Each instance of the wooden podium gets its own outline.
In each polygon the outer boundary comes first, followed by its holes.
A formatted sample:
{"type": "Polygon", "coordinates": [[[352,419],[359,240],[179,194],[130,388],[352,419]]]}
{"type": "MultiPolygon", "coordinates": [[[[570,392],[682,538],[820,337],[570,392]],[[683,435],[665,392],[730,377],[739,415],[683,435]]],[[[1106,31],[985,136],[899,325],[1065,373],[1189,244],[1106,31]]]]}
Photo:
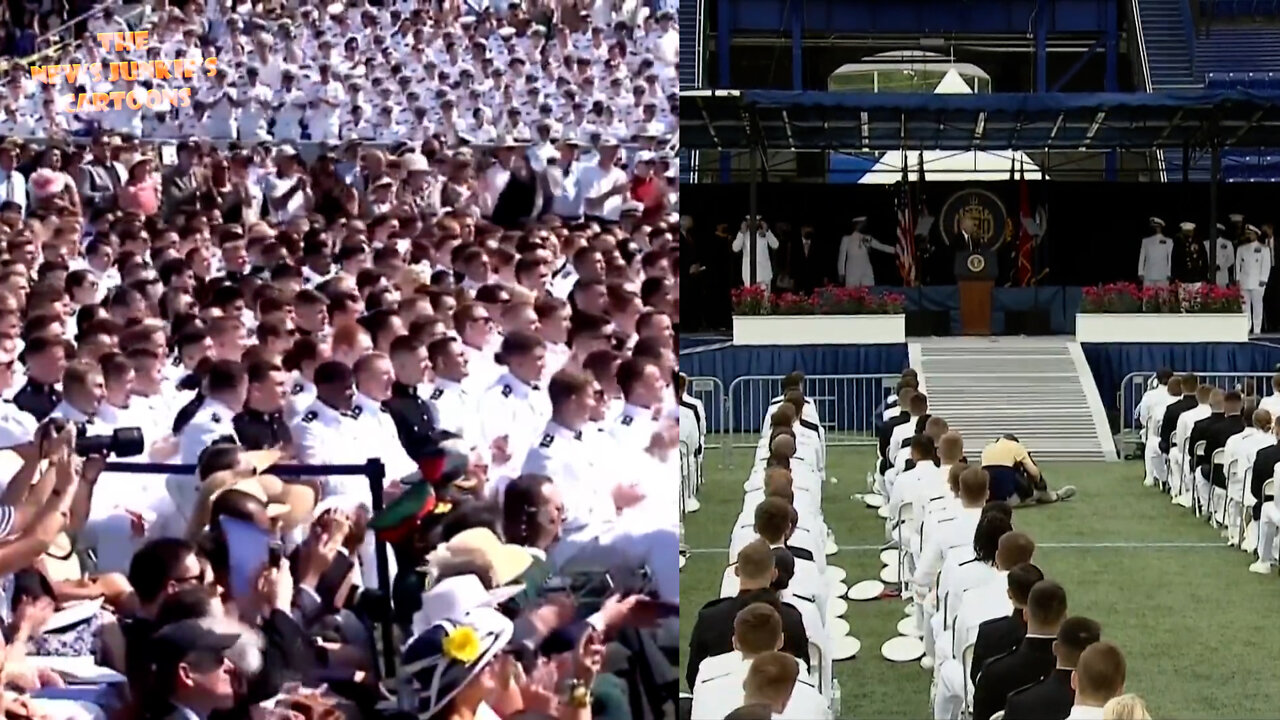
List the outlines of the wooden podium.
{"type": "Polygon", "coordinates": [[[992,296],[998,261],[993,250],[985,250],[978,252],[957,252],[955,270],[959,292],[961,331],[962,335],[975,335],[984,336],[991,335],[992,296]]]}

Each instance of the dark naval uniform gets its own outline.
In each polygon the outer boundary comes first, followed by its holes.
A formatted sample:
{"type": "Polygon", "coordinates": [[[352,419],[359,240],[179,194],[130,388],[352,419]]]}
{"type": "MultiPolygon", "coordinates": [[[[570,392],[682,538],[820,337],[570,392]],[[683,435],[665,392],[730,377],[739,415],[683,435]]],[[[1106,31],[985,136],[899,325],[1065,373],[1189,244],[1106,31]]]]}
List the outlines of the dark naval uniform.
{"type": "Polygon", "coordinates": [[[277,448],[290,444],[293,439],[282,410],[266,413],[246,407],[242,412],[236,414],[233,419],[236,434],[243,448],[251,451],[277,448]]]}
{"type": "Polygon", "coordinates": [[[39,422],[43,422],[61,402],[63,398],[61,391],[54,386],[40,383],[30,378],[26,383],[13,397],[13,403],[20,409],[30,414],[39,422]]]}
{"type": "Polygon", "coordinates": [[[1194,239],[1184,237],[1179,239],[1174,249],[1172,262],[1174,280],[1180,283],[1203,283],[1209,281],[1209,259],[1204,244],[1194,239]]]}
{"type": "Polygon", "coordinates": [[[435,445],[435,432],[438,426],[435,414],[427,400],[421,397],[417,388],[397,381],[393,384],[391,397],[382,404],[391,417],[396,427],[401,444],[411,459],[417,459],[429,448],[435,445]]]}

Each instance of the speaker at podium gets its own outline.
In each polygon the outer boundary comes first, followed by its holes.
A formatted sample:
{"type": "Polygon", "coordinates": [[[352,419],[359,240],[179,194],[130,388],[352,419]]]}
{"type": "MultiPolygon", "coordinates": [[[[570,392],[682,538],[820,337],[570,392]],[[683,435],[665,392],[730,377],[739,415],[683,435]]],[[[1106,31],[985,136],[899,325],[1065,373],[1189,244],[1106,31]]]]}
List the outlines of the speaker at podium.
{"type": "Polygon", "coordinates": [[[980,248],[975,250],[959,250],[955,256],[955,274],[959,290],[961,330],[962,334],[983,336],[992,334],[992,293],[998,270],[998,260],[995,250],[988,248],[980,248]]]}

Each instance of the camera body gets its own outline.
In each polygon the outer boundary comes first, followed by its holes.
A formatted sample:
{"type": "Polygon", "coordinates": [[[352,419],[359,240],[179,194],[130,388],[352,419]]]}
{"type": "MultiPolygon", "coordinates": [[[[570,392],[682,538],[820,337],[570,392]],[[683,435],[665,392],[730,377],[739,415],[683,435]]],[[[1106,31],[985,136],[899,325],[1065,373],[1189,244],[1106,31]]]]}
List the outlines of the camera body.
{"type": "MultiPolygon", "coordinates": [[[[95,456],[108,457],[112,456],[124,458],[141,455],[145,450],[145,443],[141,429],[136,427],[126,428],[117,428],[109,435],[90,435],[85,424],[77,423],[77,433],[74,451],[78,457],[90,457],[95,456]]],[[[64,418],[51,418],[48,423],[51,433],[55,435],[60,433],[66,428],[69,421],[64,418]]]]}

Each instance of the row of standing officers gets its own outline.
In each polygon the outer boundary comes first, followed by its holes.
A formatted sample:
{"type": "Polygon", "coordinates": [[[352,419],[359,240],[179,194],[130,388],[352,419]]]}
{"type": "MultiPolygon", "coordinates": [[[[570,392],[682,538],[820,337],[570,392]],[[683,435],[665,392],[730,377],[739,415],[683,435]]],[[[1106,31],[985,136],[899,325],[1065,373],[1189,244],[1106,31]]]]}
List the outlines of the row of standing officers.
{"type": "Polygon", "coordinates": [[[1243,223],[1243,216],[1231,215],[1231,231],[1219,224],[1215,252],[1210,253],[1210,240],[1197,240],[1195,236],[1196,224],[1189,222],[1180,223],[1177,237],[1170,238],[1164,234],[1165,223],[1158,217],[1150,218],[1152,234],[1143,239],[1139,259],[1138,276],[1144,286],[1167,286],[1171,280],[1183,284],[1194,285],[1209,282],[1221,286],[1236,285],[1240,288],[1246,312],[1251,319],[1252,332],[1261,332],[1263,319],[1263,297],[1274,262],[1274,250],[1272,237],[1255,226],[1243,223]]]}

